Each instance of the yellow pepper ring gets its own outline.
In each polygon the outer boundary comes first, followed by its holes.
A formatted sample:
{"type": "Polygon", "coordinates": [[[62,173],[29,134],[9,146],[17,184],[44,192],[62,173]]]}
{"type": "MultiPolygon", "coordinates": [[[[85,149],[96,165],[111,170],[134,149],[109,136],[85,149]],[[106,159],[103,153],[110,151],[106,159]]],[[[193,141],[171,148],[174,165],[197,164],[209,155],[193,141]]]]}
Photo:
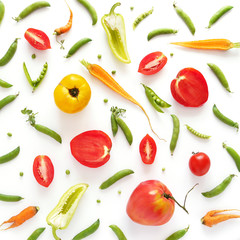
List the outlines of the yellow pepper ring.
{"type": "Polygon", "coordinates": [[[66,113],[75,113],[80,111],[84,108],[85,108],[89,101],[91,97],[91,90],[89,85],[85,79],[81,76],[76,74],[70,74],[66,76],[65,76],[57,86],[54,91],[54,98],[55,102],[59,109],[66,113]]]}

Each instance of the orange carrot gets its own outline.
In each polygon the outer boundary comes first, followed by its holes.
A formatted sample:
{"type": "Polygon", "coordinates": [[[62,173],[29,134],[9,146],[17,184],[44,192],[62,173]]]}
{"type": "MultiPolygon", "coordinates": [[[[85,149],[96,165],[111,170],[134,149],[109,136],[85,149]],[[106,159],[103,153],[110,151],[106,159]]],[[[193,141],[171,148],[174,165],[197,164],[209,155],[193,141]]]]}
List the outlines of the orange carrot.
{"type": "Polygon", "coordinates": [[[38,212],[39,208],[40,207],[33,206],[29,206],[23,210],[17,215],[12,217],[8,220],[3,222],[0,226],[0,227],[4,224],[9,223],[13,223],[7,228],[1,230],[5,230],[9,229],[14,228],[22,224],[27,220],[33,217],[38,212]]]}
{"type": "Polygon", "coordinates": [[[219,213],[229,211],[240,211],[240,210],[232,209],[228,210],[213,210],[208,212],[201,220],[202,224],[207,225],[205,226],[212,227],[214,225],[227,220],[235,218],[240,218],[240,215],[230,214],[217,214],[219,213]]]}
{"type": "Polygon", "coordinates": [[[232,48],[240,48],[240,42],[234,43],[227,39],[205,39],[207,40],[202,40],[183,42],[172,42],[171,44],[177,45],[190,48],[200,49],[219,50],[228,50],[232,48]]]}
{"type": "Polygon", "coordinates": [[[89,73],[98,79],[114,91],[122,96],[126,99],[132,102],[141,108],[147,118],[148,122],[153,133],[161,140],[167,141],[158,136],[156,132],[153,129],[151,124],[150,119],[145,110],[142,106],[117,83],[103,68],[96,64],[91,64],[87,62],[84,60],[82,60],[81,63],[88,69],[89,73]]]}
{"type": "Polygon", "coordinates": [[[70,11],[70,17],[68,22],[65,26],[58,28],[54,30],[54,34],[59,35],[60,35],[67,32],[71,29],[72,25],[73,14],[68,4],[67,5],[70,11]]]}

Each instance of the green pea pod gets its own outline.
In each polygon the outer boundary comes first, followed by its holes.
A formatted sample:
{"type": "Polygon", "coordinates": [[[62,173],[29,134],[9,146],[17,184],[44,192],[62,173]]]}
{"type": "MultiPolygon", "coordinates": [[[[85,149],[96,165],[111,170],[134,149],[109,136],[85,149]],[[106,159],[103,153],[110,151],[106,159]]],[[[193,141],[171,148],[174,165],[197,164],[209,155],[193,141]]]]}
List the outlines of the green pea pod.
{"type": "Polygon", "coordinates": [[[63,194],[55,208],[49,213],[46,219],[48,226],[49,224],[52,228],[52,233],[55,240],[61,240],[56,234],[56,230],[61,229],[66,229],[69,224],[77,208],[79,202],[81,198],[87,189],[88,188],[88,184],[82,183],[74,185],[70,188],[63,194]]]}
{"type": "Polygon", "coordinates": [[[240,172],[240,157],[239,155],[232,147],[228,146],[224,143],[222,144],[223,148],[225,148],[229,154],[233,159],[236,165],[239,172],[240,172]]]}
{"type": "Polygon", "coordinates": [[[2,156],[0,156],[0,164],[5,163],[17,157],[20,151],[20,147],[19,146],[10,152],[2,156]]]}
{"type": "Polygon", "coordinates": [[[0,86],[4,88],[9,88],[13,86],[13,85],[1,79],[0,80],[0,86]]]}
{"type": "Polygon", "coordinates": [[[5,13],[5,7],[2,1],[0,1],[0,25],[1,23],[5,13]]]}
{"type": "Polygon", "coordinates": [[[42,234],[45,229],[46,228],[39,228],[35,230],[27,239],[28,240],[35,240],[42,234]]]}
{"type": "Polygon", "coordinates": [[[172,114],[171,116],[173,120],[173,131],[171,140],[170,145],[171,156],[172,154],[173,156],[173,153],[175,149],[178,139],[180,128],[180,123],[178,117],[176,115],[172,114]]]}
{"type": "Polygon", "coordinates": [[[116,117],[116,121],[118,125],[119,125],[123,132],[129,144],[130,145],[131,145],[133,141],[133,137],[131,132],[129,128],[125,122],[123,121],[124,120],[118,117],[116,117]]]}
{"type": "Polygon", "coordinates": [[[167,236],[166,240],[176,240],[182,238],[187,232],[189,228],[189,225],[188,227],[181,230],[179,230],[172,234],[168,237],[167,236]]]}
{"type": "Polygon", "coordinates": [[[9,95],[6,97],[0,100],[0,110],[7,105],[16,99],[19,94],[20,93],[13,95],[9,95]]]}
{"type": "Polygon", "coordinates": [[[118,129],[118,125],[116,121],[116,119],[114,113],[112,113],[111,116],[111,126],[113,134],[114,137],[117,133],[118,129]]]}
{"type": "Polygon", "coordinates": [[[116,7],[121,5],[121,3],[117,2],[119,3],[114,4],[111,9],[109,13],[104,15],[101,20],[102,24],[103,27],[107,35],[109,45],[115,57],[124,63],[130,63],[131,61],[128,53],[126,39],[125,26],[124,19],[121,14],[116,14],[114,11],[116,7]]]}
{"type": "Polygon", "coordinates": [[[124,234],[120,228],[116,225],[110,225],[109,227],[111,228],[118,238],[120,240],[127,240],[126,236],[124,234]]]}

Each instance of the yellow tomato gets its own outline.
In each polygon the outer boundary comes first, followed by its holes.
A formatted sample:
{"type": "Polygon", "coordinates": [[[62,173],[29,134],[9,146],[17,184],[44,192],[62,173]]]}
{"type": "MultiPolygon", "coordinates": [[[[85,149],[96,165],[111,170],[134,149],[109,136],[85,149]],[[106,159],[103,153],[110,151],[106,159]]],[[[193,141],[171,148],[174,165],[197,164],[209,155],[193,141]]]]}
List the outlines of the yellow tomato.
{"type": "Polygon", "coordinates": [[[81,76],[76,74],[70,74],[66,76],[65,76],[54,90],[54,99],[56,104],[61,111],[68,113],[75,113],[81,111],[88,103],[91,97],[91,90],[89,85],[85,79],[81,76]]]}

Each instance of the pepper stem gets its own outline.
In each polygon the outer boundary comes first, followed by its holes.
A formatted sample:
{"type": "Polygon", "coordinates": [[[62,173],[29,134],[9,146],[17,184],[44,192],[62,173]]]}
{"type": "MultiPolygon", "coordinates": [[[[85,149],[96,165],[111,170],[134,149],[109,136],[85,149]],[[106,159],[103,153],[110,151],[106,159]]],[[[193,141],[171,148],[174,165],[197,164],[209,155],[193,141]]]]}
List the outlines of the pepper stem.
{"type": "Polygon", "coordinates": [[[168,194],[164,193],[163,196],[167,199],[171,198],[169,199],[171,199],[180,207],[188,214],[189,214],[189,213],[185,207],[185,206],[180,205],[178,201],[172,196],[168,194]]]}
{"type": "Polygon", "coordinates": [[[110,10],[110,11],[109,15],[114,14],[114,11],[116,7],[122,5],[120,4],[122,3],[118,2],[114,4],[110,10]]]}
{"type": "Polygon", "coordinates": [[[52,233],[55,240],[61,240],[56,234],[56,230],[58,229],[52,226],[52,233]]]}
{"type": "Polygon", "coordinates": [[[79,61],[88,69],[90,64],[91,63],[89,63],[83,59],[84,60],[79,61]]]}
{"type": "Polygon", "coordinates": [[[238,43],[232,43],[232,48],[240,48],[240,42],[236,42],[238,43]]]}

